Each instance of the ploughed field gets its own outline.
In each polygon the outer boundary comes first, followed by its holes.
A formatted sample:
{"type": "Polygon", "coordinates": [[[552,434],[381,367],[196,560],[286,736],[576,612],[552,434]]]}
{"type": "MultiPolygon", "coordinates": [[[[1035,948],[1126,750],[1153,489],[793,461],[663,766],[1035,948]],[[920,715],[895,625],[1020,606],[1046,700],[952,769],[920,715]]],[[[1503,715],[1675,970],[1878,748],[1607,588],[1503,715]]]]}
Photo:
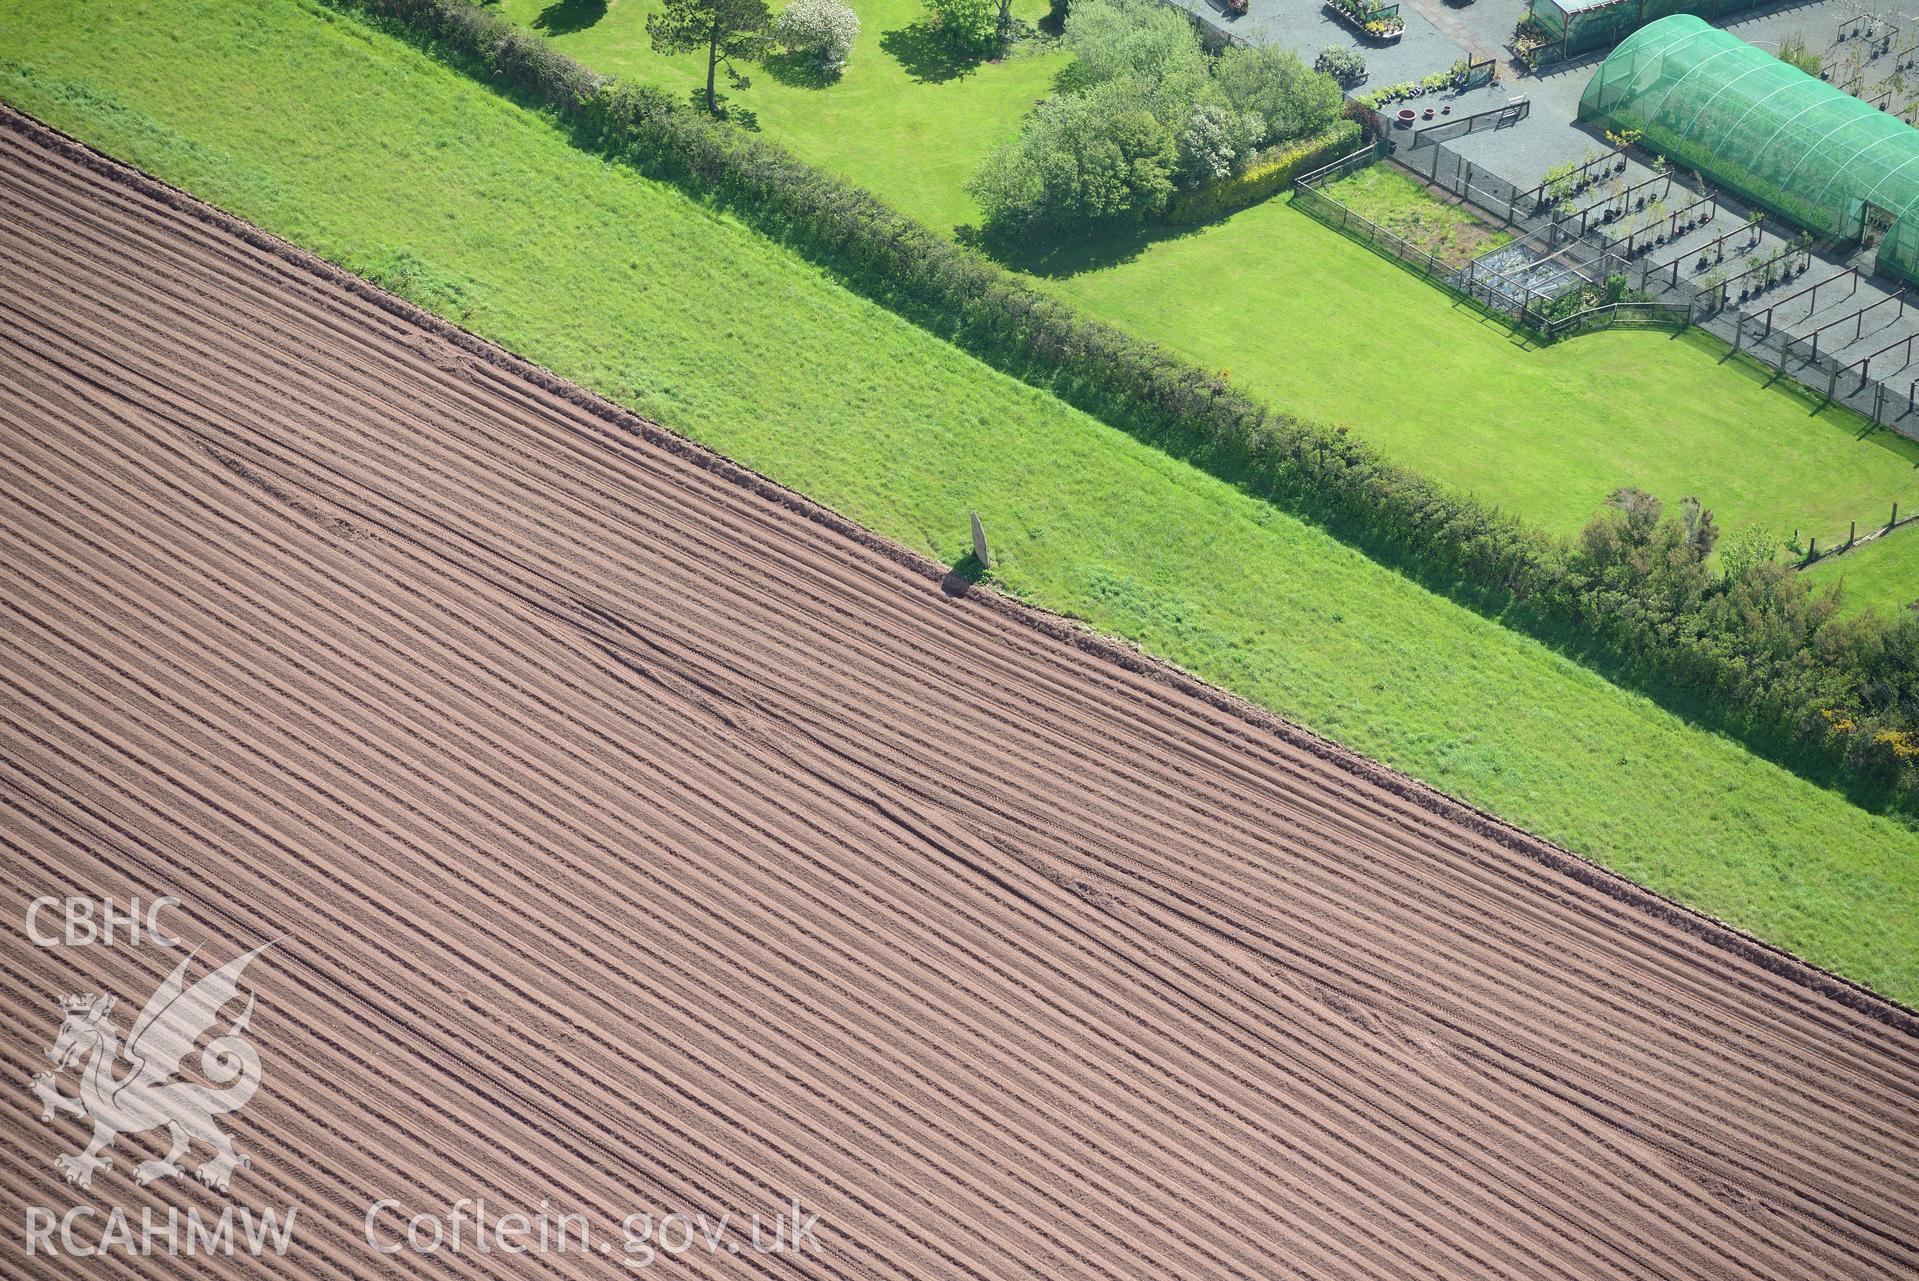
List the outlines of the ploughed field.
{"type": "MultiPolygon", "coordinates": [[[[611,1236],[626,1213],[818,1213],[816,1253],[683,1254],[700,1272],[925,1277],[1871,1277],[1919,1269],[1919,1030],[1911,1015],[1134,655],[989,593],[282,245],[7,115],[0,118],[0,468],[0,599],[7,607],[0,775],[6,894],[178,892],[176,927],[213,963],[277,937],[249,974],[265,1084],[227,1123],[248,1156],[235,1197],[303,1206],[293,1252],[302,1276],[428,1274],[446,1263],[372,1252],[362,1218],[378,1198],[435,1213],[468,1196],[579,1212],[611,1236]]],[[[159,950],[7,946],[3,1065],[16,1082],[43,1068],[64,993],[105,989],[136,1007],[179,958],[159,950]]],[[[3,1128],[9,1199],[60,1208],[79,1198],[50,1163],[86,1132],[17,1089],[3,1128]]],[[[219,1204],[190,1179],[133,1184],[144,1140],[124,1140],[91,1192],[127,1207],[219,1204]]],[[[467,1254],[465,1273],[606,1275],[603,1256],[467,1254]]]]}

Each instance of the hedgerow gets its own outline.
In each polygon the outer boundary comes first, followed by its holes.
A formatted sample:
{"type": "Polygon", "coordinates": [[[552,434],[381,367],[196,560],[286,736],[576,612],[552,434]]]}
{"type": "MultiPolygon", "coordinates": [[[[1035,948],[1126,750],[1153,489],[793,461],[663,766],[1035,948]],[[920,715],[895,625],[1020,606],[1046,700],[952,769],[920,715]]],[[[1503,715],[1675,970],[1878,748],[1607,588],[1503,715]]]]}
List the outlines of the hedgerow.
{"type": "Polygon", "coordinates": [[[1288,188],[1295,178],[1359,150],[1364,144],[1364,130],[1355,121],[1343,120],[1318,136],[1290,146],[1270,149],[1243,172],[1190,192],[1176,195],[1167,206],[1166,219],[1174,225],[1188,225],[1206,222],[1266,199],[1288,188]]]}
{"type": "Polygon", "coordinates": [[[1660,548],[1691,546],[1655,518],[1603,516],[1575,548],[1394,464],[1346,431],[1268,409],[1214,374],[1077,313],[991,262],[900,214],[866,191],[808,166],[775,144],[687,110],[664,92],[599,76],[470,0],[334,0],[382,19],[471,71],[554,108],[584,143],[723,205],[838,274],[844,283],[949,339],[991,364],[1333,528],[1373,554],[1606,667],[1819,774],[1847,783],[1859,798],[1911,805],[1919,795],[1919,618],[1843,620],[1796,575],[1775,564],[1752,566],[1734,580],[1716,579],[1701,555],[1661,560],[1660,548]]]}

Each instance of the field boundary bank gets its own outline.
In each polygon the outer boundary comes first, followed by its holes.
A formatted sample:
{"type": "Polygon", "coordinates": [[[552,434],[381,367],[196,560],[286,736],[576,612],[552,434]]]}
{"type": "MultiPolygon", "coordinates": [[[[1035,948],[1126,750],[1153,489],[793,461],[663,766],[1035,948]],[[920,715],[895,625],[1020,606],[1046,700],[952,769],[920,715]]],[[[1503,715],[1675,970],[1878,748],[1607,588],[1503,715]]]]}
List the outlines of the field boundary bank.
{"type": "Polygon", "coordinates": [[[1455,821],[1506,849],[1886,1026],[1919,1039],[1919,1011],[1842,975],[1827,971],[1726,922],[1659,893],[1465,802],[1331,741],[1118,639],[1094,631],[1082,622],[974,584],[938,561],[886,538],[756,471],[626,409],[173,185],[100,153],[79,140],[0,100],[0,125],[160,204],[181,212],[375,306],[403,323],[442,339],[486,363],[581,408],[597,418],[853,543],[937,587],[957,605],[963,600],[1198,703],[1227,719],[1211,727],[1234,738],[1248,731],[1272,734],[1359,781],[1380,788],[1435,817],[1455,821]]]}

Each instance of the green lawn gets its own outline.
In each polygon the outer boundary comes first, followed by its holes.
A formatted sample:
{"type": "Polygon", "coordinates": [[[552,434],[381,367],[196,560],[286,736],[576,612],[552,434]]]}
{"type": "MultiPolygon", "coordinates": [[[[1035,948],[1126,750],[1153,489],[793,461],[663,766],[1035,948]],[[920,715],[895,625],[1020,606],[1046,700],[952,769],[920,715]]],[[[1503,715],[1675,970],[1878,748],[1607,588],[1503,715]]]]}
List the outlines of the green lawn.
{"type": "MultiPolygon", "coordinates": [[[[831,84],[816,85],[773,62],[768,68],[746,67],[751,87],[733,93],[722,75],[718,85],[735,103],[756,112],[760,129],[809,162],[855,181],[931,227],[944,231],[977,222],[977,206],[961,188],[995,147],[1017,135],[1022,119],[1038,100],[1053,93],[1053,80],[1070,59],[1053,41],[1022,44],[1003,62],[974,65],[954,59],[925,34],[920,0],[848,0],[861,19],[860,36],[845,71],[831,84]]],[[[662,6],[656,0],[502,0],[499,12],[541,33],[588,67],[683,94],[706,83],[704,53],[663,58],[650,48],[645,19],[662,6]]],[[[1045,15],[1047,0],[1015,0],[1013,13],[1030,23],[1045,15]]],[[[776,13],[786,0],[769,0],[776,13]]]]}
{"type": "Polygon", "coordinates": [[[672,190],[573,149],[560,130],[401,45],[304,0],[127,0],[88,6],[0,0],[0,97],[396,289],[568,376],[615,396],[908,544],[951,562],[968,551],[967,508],[978,507],[994,540],[996,581],[1030,600],[1089,619],[1289,717],[1783,946],[1908,1001],[1919,1001],[1919,830],[1859,809],[1387,570],[1278,510],[994,372],[833,282],[812,266],[672,190]]]}
{"type": "Polygon", "coordinates": [[[1877,540],[1835,557],[1824,559],[1806,571],[1814,582],[1845,583],[1844,609],[1849,612],[1875,607],[1886,613],[1919,602],[1919,528],[1907,526],[1877,540]]]}
{"type": "Polygon", "coordinates": [[[1370,164],[1351,171],[1322,187],[1325,194],[1360,216],[1452,266],[1464,267],[1471,259],[1514,239],[1509,231],[1489,225],[1463,205],[1437,200],[1426,188],[1394,165],[1370,164]]]}
{"type": "MultiPolygon", "coordinates": [[[[1159,241],[1123,264],[1046,281],[1091,313],[1232,375],[1280,409],[1348,425],[1410,466],[1562,533],[1576,532],[1616,487],[1633,484],[1672,501],[1698,495],[1730,530],[1755,522],[1774,532],[1782,554],[1793,530],[1828,542],[1899,501],[1919,509],[1919,445],[1883,432],[1862,444],[1863,419],[1842,410],[1814,414],[1816,403],[1743,362],[1720,363],[1726,349],[1697,332],[1678,341],[1646,331],[1592,335],[1540,352],[1394,265],[1275,201],[1213,226],[1159,241]]],[[[948,77],[913,36],[922,11],[918,0],[857,0],[862,34],[845,74],[831,86],[809,87],[760,68],[737,101],[757,111],[761,129],[809,161],[864,186],[942,231],[973,222],[978,210],[960,188],[995,144],[1009,138],[1070,58],[1053,45],[948,77]]],[[[660,0],[503,0],[500,10],[597,70],[684,92],[704,83],[704,58],[654,54],[643,25],[660,0]]],[[[1335,184],[1331,194],[1445,259],[1461,259],[1510,237],[1437,200],[1394,167],[1375,164],[1335,184]]],[[[1876,581],[1852,587],[1855,607],[1892,602],[1876,581]]],[[[1045,0],[1020,0],[1014,11],[1031,20],[1046,12],[1045,0]]],[[[1919,547],[1891,556],[1919,580],[1919,547]]]]}
{"type": "MultiPolygon", "coordinates": [[[[1784,380],[1768,387],[1765,370],[1723,358],[1726,348],[1701,332],[1606,331],[1538,349],[1381,256],[1296,211],[1288,198],[1264,203],[1198,232],[1151,243],[1129,261],[1052,280],[1048,286],[1103,318],[1230,374],[1242,386],[1300,415],[1345,424],[1420,472],[1482,495],[1547,528],[1572,533],[1621,485],[1634,485],[1672,500],[1697,495],[1729,530],[1756,522],[1775,532],[1781,551],[1795,529],[1824,543],[1844,536],[1850,520],[1882,520],[1892,501],[1919,504],[1919,444],[1882,431],[1860,439],[1866,423],[1851,412],[1824,410],[1784,380]]],[[[1918,538],[1903,556],[1908,573],[1919,579],[1918,538]]]]}

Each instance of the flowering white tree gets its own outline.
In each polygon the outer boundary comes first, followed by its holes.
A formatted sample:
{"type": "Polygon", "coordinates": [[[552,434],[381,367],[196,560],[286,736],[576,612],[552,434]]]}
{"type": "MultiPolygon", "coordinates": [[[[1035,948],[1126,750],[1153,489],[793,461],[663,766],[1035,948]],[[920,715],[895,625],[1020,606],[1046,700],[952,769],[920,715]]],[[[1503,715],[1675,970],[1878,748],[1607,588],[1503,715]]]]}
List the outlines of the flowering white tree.
{"type": "Polygon", "coordinates": [[[834,72],[843,68],[851,52],[859,31],[859,20],[854,11],[839,0],[795,0],[779,16],[773,27],[773,37],[786,51],[814,59],[823,71],[834,72]]]}
{"type": "Polygon", "coordinates": [[[1183,185],[1194,187],[1229,176],[1253,157],[1266,131],[1265,121],[1257,112],[1238,112],[1221,102],[1201,102],[1193,108],[1187,123],[1178,136],[1180,177],[1183,185]]]}

